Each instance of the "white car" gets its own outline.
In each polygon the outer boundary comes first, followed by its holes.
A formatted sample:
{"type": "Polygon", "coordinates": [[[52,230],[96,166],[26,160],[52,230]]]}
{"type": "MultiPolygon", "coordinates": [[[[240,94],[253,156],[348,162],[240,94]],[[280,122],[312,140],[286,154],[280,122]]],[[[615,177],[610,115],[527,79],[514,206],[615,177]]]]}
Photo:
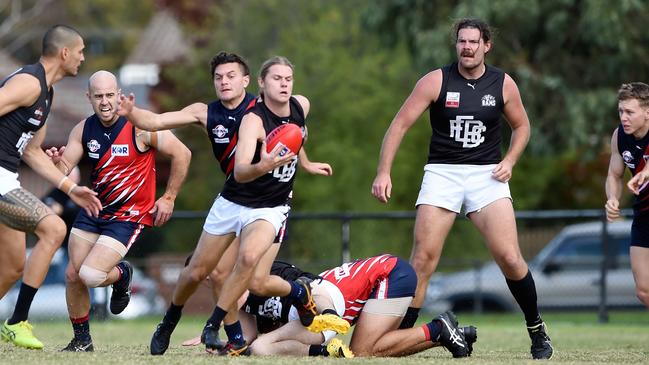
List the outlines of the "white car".
{"type": "MultiPolygon", "coordinates": [[[[600,284],[602,259],[602,222],[596,222],[568,225],[553,239],[528,263],[536,284],[539,308],[583,309],[597,307],[600,302],[600,284]]],[[[507,286],[505,279],[498,266],[492,262],[476,270],[470,270],[449,274],[435,275],[429,283],[424,307],[433,312],[442,312],[449,309],[460,311],[473,310],[475,304],[482,300],[482,309],[489,311],[508,311],[519,308],[507,286]]],[[[631,221],[623,221],[608,224],[609,239],[608,244],[610,254],[607,275],[607,305],[617,307],[642,307],[641,303],[635,294],[634,280],[630,266],[629,253],[631,221]]]]}
{"type": "MultiPolygon", "coordinates": [[[[47,276],[35,296],[29,311],[29,319],[43,319],[68,318],[65,290],[65,271],[68,260],[65,250],[61,248],[54,254],[47,276]]],[[[140,269],[134,268],[131,289],[131,299],[126,309],[117,316],[110,315],[116,318],[132,318],[144,315],[160,314],[164,313],[166,303],[162,297],[158,294],[157,285],[153,280],[145,276],[140,269]]],[[[4,320],[12,315],[19,291],[20,281],[0,300],[0,319],[4,320]]],[[[94,306],[108,302],[111,292],[111,287],[105,288],[95,288],[91,290],[91,299],[94,306]]],[[[111,313],[106,308],[107,313],[111,313]]],[[[29,255],[30,249],[26,254],[29,255]]]]}

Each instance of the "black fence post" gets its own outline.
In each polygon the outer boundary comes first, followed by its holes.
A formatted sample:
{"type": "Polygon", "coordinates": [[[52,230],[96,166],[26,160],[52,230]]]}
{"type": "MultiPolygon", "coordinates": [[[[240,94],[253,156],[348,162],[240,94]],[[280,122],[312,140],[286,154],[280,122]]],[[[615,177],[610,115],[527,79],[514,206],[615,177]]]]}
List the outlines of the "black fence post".
{"type": "Polygon", "coordinates": [[[474,260],[473,264],[475,273],[475,280],[474,301],[473,310],[474,314],[483,314],[483,301],[482,278],[482,270],[481,272],[482,260],[474,260]]]}
{"type": "Polygon", "coordinates": [[[351,221],[348,217],[344,216],[341,221],[341,241],[342,245],[341,250],[341,257],[342,261],[341,264],[347,262],[351,262],[350,243],[350,225],[351,221]]]}
{"type": "Polygon", "coordinates": [[[609,236],[606,216],[605,213],[602,217],[602,258],[601,263],[600,286],[600,300],[598,312],[598,319],[599,323],[609,323],[609,317],[607,305],[607,274],[610,260],[609,256],[609,236]]]}

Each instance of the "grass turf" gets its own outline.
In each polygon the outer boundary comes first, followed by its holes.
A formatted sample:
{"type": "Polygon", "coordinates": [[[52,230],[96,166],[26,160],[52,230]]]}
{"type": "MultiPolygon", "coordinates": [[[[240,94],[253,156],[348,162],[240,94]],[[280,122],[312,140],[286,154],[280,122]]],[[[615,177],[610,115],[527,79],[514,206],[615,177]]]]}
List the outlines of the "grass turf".
{"type": "MultiPolygon", "coordinates": [[[[191,317],[183,318],[172,338],[171,346],[164,356],[154,357],[149,355],[148,344],[159,318],[148,318],[126,321],[91,322],[91,330],[95,346],[95,353],[62,353],[58,351],[68,343],[73,334],[69,322],[59,321],[34,322],[34,333],[47,345],[43,351],[21,349],[5,343],[0,343],[0,364],[76,364],[83,363],[104,364],[205,364],[238,362],[242,364],[275,365],[281,363],[318,365],[341,361],[349,361],[359,364],[382,364],[397,365],[420,364],[424,361],[439,364],[455,364],[459,361],[468,364],[502,364],[539,363],[530,360],[529,347],[530,343],[520,315],[508,314],[474,316],[469,314],[459,314],[460,325],[472,324],[478,326],[478,340],[474,347],[474,354],[470,359],[453,360],[448,352],[441,348],[435,348],[410,357],[397,359],[381,358],[343,360],[324,358],[257,357],[234,359],[220,358],[205,354],[203,347],[181,347],[181,342],[200,333],[205,318],[191,317]]],[[[549,313],[544,315],[555,349],[552,364],[634,364],[647,363],[649,356],[649,311],[627,311],[623,312],[611,312],[609,323],[599,324],[595,313],[549,313]]],[[[422,321],[431,316],[421,316],[422,321]]]]}

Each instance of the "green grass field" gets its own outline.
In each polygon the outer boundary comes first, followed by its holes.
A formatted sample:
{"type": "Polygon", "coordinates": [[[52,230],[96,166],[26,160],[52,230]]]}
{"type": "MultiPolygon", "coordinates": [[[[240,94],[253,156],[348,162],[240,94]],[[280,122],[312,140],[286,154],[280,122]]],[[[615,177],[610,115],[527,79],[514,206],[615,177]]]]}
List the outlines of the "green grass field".
{"type": "MultiPolygon", "coordinates": [[[[89,354],[63,353],[57,352],[71,339],[71,328],[68,322],[34,322],[36,335],[47,345],[43,351],[19,349],[5,343],[0,344],[0,364],[82,364],[86,363],[101,364],[205,364],[238,362],[242,364],[276,365],[285,363],[318,365],[340,361],[351,361],[357,364],[381,364],[400,365],[428,363],[443,364],[471,363],[482,364],[505,364],[538,363],[530,360],[528,338],[519,315],[488,315],[478,316],[459,314],[460,325],[475,324],[478,328],[478,340],[474,347],[473,357],[455,361],[443,348],[435,348],[407,358],[393,359],[384,358],[362,359],[358,358],[346,360],[322,358],[258,357],[235,359],[220,358],[205,354],[203,347],[183,348],[180,344],[183,340],[197,335],[202,327],[204,318],[188,317],[183,319],[174,334],[170,348],[164,356],[154,357],[148,355],[148,343],[159,318],[151,318],[128,321],[96,322],[90,324],[96,351],[89,354]]],[[[549,326],[549,333],[554,343],[555,355],[551,361],[555,364],[632,364],[649,363],[649,311],[631,311],[627,312],[611,312],[610,323],[599,324],[595,313],[550,313],[543,316],[549,326]]]]}

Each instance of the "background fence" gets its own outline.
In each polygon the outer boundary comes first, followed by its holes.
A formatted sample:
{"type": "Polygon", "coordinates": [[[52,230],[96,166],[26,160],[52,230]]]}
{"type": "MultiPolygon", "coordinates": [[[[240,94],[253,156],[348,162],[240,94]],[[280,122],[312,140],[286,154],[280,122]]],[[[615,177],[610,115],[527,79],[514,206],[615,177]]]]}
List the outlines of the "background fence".
{"type": "MultiPolygon", "coordinates": [[[[608,309],[615,307],[643,308],[635,295],[628,254],[630,222],[607,224],[602,210],[554,210],[550,211],[521,211],[516,213],[521,250],[535,278],[541,309],[585,310],[596,313],[600,322],[608,321],[608,309]]],[[[415,211],[376,213],[291,213],[287,238],[278,257],[315,273],[353,259],[387,252],[408,259],[411,249],[415,211]]],[[[438,269],[429,286],[426,309],[436,311],[448,309],[473,312],[518,310],[506,287],[504,278],[492,261],[481,237],[467,219],[459,217],[449,235],[438,269]]],[[[154,245],[163,240],[180,239],[185,249],[180,252],[155,252],[139,258],[137,251],[131,252],[129,260],[139,268],[132,302],[124,316],[129,317],[162,312],[166,306],[186,257],[197,241],[206,212],[177,211],[169,224],[182,226],[180,238],[166,232],[177,232],[178,228],[153,229],[138,245],[154,245]]],[[[62,257],[51,267],[47,283],[38,293],[32,311],[33,318],[65,317],[64,281],[62,274],[66,258],[62,257]]],[[[186,312],[209,313],[213,305],[209,288],[202,285],[186,306],[186,312]]],[[[93,296],[99,315],[106,313],[103,305],[111,293],[107,290],[94,290],[93,296]]],[[[0,303],[0,315],[9,316],[16,297],[10,292],[0,303]]],[[[631,211],[624,211],[623,215],[630,217],[631,211]]]]}

